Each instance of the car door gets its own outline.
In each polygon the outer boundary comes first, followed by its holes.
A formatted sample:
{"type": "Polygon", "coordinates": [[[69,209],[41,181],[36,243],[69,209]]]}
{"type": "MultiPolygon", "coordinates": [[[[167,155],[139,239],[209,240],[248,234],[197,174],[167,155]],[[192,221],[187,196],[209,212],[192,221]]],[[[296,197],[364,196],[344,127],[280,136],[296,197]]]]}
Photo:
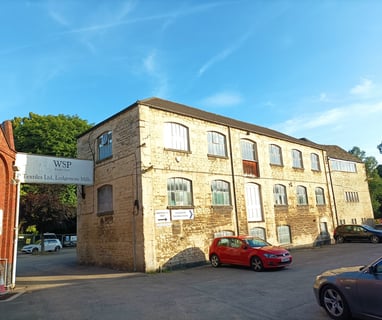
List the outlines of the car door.
{"type": "Polygon", "coordinates": [[[241,252],[242,248],[242,241],[239,239],[235,238],[231,238],[229,244],[229,254],[231,261],[231,263],[236,264],[241,264],[240,259],[241,252]]]}
{"type": "Polygon", "coordinates": [[[221,238],[218,242],[216,246],[216,252],[221,262],[221,263],[225,263],[230,264],[232,260],[230,256],[230,250],[229,243],[230,239],[228,238],[221,238]]]}
{"type": "Polygon", "coordinates": [[[375,273],[365,271],[357,281],[357,294],[363,313],[375,316],[382,317],[381,299],[382,287],[382,258],[375,266],[375,273]]]}
{"type": "Polygon", "coordinates": [[[354,236],[355,240],[360,241],[365,241],[369,240],[371,233],[366,229],[360,226],[354,226],[354,236]]]}

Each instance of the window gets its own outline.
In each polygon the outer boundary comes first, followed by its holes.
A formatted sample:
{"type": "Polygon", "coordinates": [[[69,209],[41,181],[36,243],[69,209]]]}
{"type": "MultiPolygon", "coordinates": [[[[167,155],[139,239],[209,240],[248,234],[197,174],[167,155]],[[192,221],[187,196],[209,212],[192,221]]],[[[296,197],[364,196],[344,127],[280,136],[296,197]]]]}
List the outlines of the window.
{"type": "Polygon", "coordinates": [[[292,152],[293,164],[293,168],[303,168],[302,155],[302,154],[299,150],[293,149],[292,152]]]}
{"type": "Polygon", "coordinates": [[[252,183],[247,183],[245,187],[245,195],[246,205],[247,217],[248,221],[262,221],[263,219],[261,204],[260,195],[260,189],[259,185],[252,183]]]}
{"type": "Polygon", "coordinates": [[[207,133],[208,141],[208,153],[209,155],[220,156],[224,157],[227,155],[226,150],[226,141],[225,136],[217,132],[213,132],[211,131],[207,133]]]}
{"type": "Polygon", "coordinates": [[[192,206],[192,198],[191,181],[183,178],[170,178],[167,183],[168,201],[168,206],[192,206]]]}
{"type": "Polygon", "coordinates": [[[97,189],[97,213],[99,214],[112,213],[113,211],[113,190],[112,185],[105,185],[97,189]]]}
{"type": "Polygon", "coordinates": [[[356,172],[356,165],[354,162],[346,161],[342,160],[330,159],[330,164],[331,168],[333,171],[352,172],[356,172]]]}
{"type": "Polygon", "coordinates": [[[345,192],[345,198],[346,202],[359,202],[359,199],[358,192],[345,192]]]}
{"type": "Polygon", "coordinates": [[[306,205],[308,204],[307,199],[307,195],[306,188],[303,186],[297,186],[297,204],[300,205],[306,205]]]}
{"type": "Polygon", "coordinates": [[[320,171],[319,156],[316,154],[315,153],[311,153],[311,169],[314,171],[320,171]]]}
{"type": "Polygon", "coordinates": [[[282,165],[282,156],[281,149],[279,146],[272,144],[269,146],[270,160],[270,164],[277,165],[282,165]]]}
{"type": "Polygon", "coordinates": [[[291,238],[290,227],[286,225],[282,225],[284,226],[278,226],[277,228],[277,232],[278,242],[281,244],[287,244],[291,243],[291,238]]]}
{"type": "Polygon", "coordinates": [[[256,145],[254,142],[247,140],[241,140],[241,146],[242,158],[243,160],[256,161],[256,145]]]}
{"type": "Polygon", "coordinates": [[[316,204],[319,205],[323,205],[325,204],[324,189],[319,187],[318,186],[315,190],[316,204]]]}
{"type": "Polygon", "coordinates": [[[189,139],[188,128],[184,126],[177,123],[176,123],[168,122],[170,123],[165,123],[165,130],[164,135],[165,143],[164,141],[165,147],[165,148],[172,149],[176,150],[189,151],[189,139]]]}
{"type": "MultiPolygon", "coordinates": [[[[222,237],[226,236],[230,236],[234,235],[234,232],[230,230],[225,230],[218,232],[214,233],[214,238],[222,237]]],[[[227,238],[227,242],[228,244],[228,240],[227,238]]]]}
{"type": "Polygon", "coordinates": [[[286,187],[282,185],[278,184],[276,184],[273,189],[274,199],[275,206],[276,205],[287,205],[287,200],[286,187]]]}
{"type": "Polygon", "coordinates": [[[243,162],[243,171],[244,175],[255,177],[259,176],[257,159],[256,158],[256,145],[254,142],[247,140],[241,140],[241,150],[243,162]]]}
{"type": "Polygon", "coordinates": [[[230,193],[229,183],[225,181],[221,180],[213,180],[211,184],[212,200],[212,204],[215,205],[229,205],[231,204],[230,193]]]}
{"type": "Polygon", "coordinates": [[[251,229],[250,230],[249,235],[254,236],[260,238],[264,240],[266,240],[265,231],[265,229],[261,227],[255,227],[251,229]]]}
{"type": "Polygon", "coordinates": [[[112,155],[112,132],[110,131],[99,136],[97,140],[98,140],[98,160],[102,160],[108,158],[110,158],[112,155]]]}

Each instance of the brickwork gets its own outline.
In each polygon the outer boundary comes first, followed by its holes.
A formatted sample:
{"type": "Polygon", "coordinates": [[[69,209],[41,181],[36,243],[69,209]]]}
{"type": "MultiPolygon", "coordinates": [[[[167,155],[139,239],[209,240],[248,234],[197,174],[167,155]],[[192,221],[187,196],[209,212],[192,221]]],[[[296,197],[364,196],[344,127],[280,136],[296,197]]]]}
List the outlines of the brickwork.
{"type": "Polygon", "coordinates": [[[291,242],[285,246],[312,245],[320,235],[320,224],[325,223],[330,234],[337,223],[334,215],[346,215],[347,204],[334,210],[338,194],[350,183],[357,187],[362,199],[357,205],[365,210],[351,213],[360,220],[373,217],[361,163],[357,173],[348,178],[349,173],[337,173],[331,177],[335,198],[328,177],[328,170],[324,161],[327,157],[324,149],[294,139],[288,140],[248,130],[216,121],[210,121],[181,112],[156,108],[144,103],[137,103],[100,124],[78,139],[78,154],[81,159],[97,159],[97,138],[104,132],[113,131],[113,156],[95,164],[95,186],[84,187],[84,196],[79,196],[78,219],[78,256],[81,263],[105,265],[121,269],[144,271],[167,269],[205,262],[208,258],[208,247],[216,233],[227,231],[234,233],[247,234],[256,226],[264,229],[267,240],[274,244],[279,244],[278,226],[290,226],[291,242]],[[189,219],[158,222],[155,215],[159,212],[171,212],[178,208],[169,206],[167,191],[168,179],[177,177],[188,179],[192,184],[192,207],[184,207],[195,214],[189,219]],[[165,122],[178,123],[188,128],[190,151],[169,150],[164,147],[165,136],[164,127],[165,122]],[[259,176],[254,178],[244,174],[240,142],[244,139],[256,142],[259,176]],[[259,186],[262,217],[261,221],[248,221],[245,189],[248,182],[259,186]],[[212,180],[224,180],[230,184],[231,204],[226,206],[212,206],[211,184],[212,180]],[[106,184],[113,185],[113,212],[103,215],[97,214],[97,189],[106,184]],[[207,134],[211,130],[226,136],[227,156],[219,157],[208,155],[207,134]],[[273,188],[276,183],[286,186],[288,205],[275,206],[273,188]],[[283,166],[270,165],[269,144],[276,144],[281,148],[283,156],[283,166]],[[302,169],[292,169],[292,148],[301,151],[304,165],[302,169]],[[307,205],[298,205],[296,196],[297,185],[307,189],[307,205]],[[316,205],[315,190],[318,186],[324,190],[325,204],[316,205]],[[320,171],[311,170],[311,152],[319,155],[320,171]]]}
{"type": "MultiPolygon", "coordinates": [[[[2,227],[0,231],[0,253],[1,265],[6,261],[8,265],[8,273],[5,278],[2,273],[3,281],[7,280],[5,285],[9,285],[11,281],[11,275],[13,267],[14,242],[15,236],[16,195],[17,189],[14,180],[13,182],[14,174],[13,165],[15,160],[16,154],[13,137],[12,125],[10,121],[6,121],[2,123],[0,130],[0,179],[1,183],[0,202],[0,209],[2,212],[1,223],[2,227]]],[[[0,270],[2,272],[5,270],[0,270]]]]}

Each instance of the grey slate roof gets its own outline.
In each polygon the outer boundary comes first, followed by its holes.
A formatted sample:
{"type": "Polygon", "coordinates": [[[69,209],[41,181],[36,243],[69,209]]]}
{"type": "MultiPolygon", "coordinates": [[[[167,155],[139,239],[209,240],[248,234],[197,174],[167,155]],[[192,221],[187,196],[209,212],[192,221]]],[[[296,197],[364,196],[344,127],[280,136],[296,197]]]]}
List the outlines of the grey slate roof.
{"type": "MultiPolygon", "coordinates": [[[[97,127],[102,125],[102,124],[126,111],[139,105],[144,105],[156,109],[206,121],[250,132],[289,142],[312,147],[327,151],[327,155],[332,158],[357,162],[362,162],[361,160],[335,145],[323,145],[317,144],[305,138],[299,139],[279,132],[271,129],[252,124],[226,117],[181,104],[155,97],[151,97],[143,100],[138,100],[134,103],[111,117],[94,126],[97,127]]],[[[91,129],[86,132],[92,131],[91,129]]]]}

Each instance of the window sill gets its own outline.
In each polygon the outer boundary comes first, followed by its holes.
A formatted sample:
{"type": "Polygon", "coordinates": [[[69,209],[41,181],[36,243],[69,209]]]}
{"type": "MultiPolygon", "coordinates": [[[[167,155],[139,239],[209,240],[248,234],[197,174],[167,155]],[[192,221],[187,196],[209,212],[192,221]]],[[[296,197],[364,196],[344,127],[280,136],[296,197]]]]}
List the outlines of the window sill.
{"type": "Polygon", "coordinates": [[[97,216],[102,216],[113,215],[114,213],[114,211],[106,211],[104,212],[97,212],[97,216]]]}

